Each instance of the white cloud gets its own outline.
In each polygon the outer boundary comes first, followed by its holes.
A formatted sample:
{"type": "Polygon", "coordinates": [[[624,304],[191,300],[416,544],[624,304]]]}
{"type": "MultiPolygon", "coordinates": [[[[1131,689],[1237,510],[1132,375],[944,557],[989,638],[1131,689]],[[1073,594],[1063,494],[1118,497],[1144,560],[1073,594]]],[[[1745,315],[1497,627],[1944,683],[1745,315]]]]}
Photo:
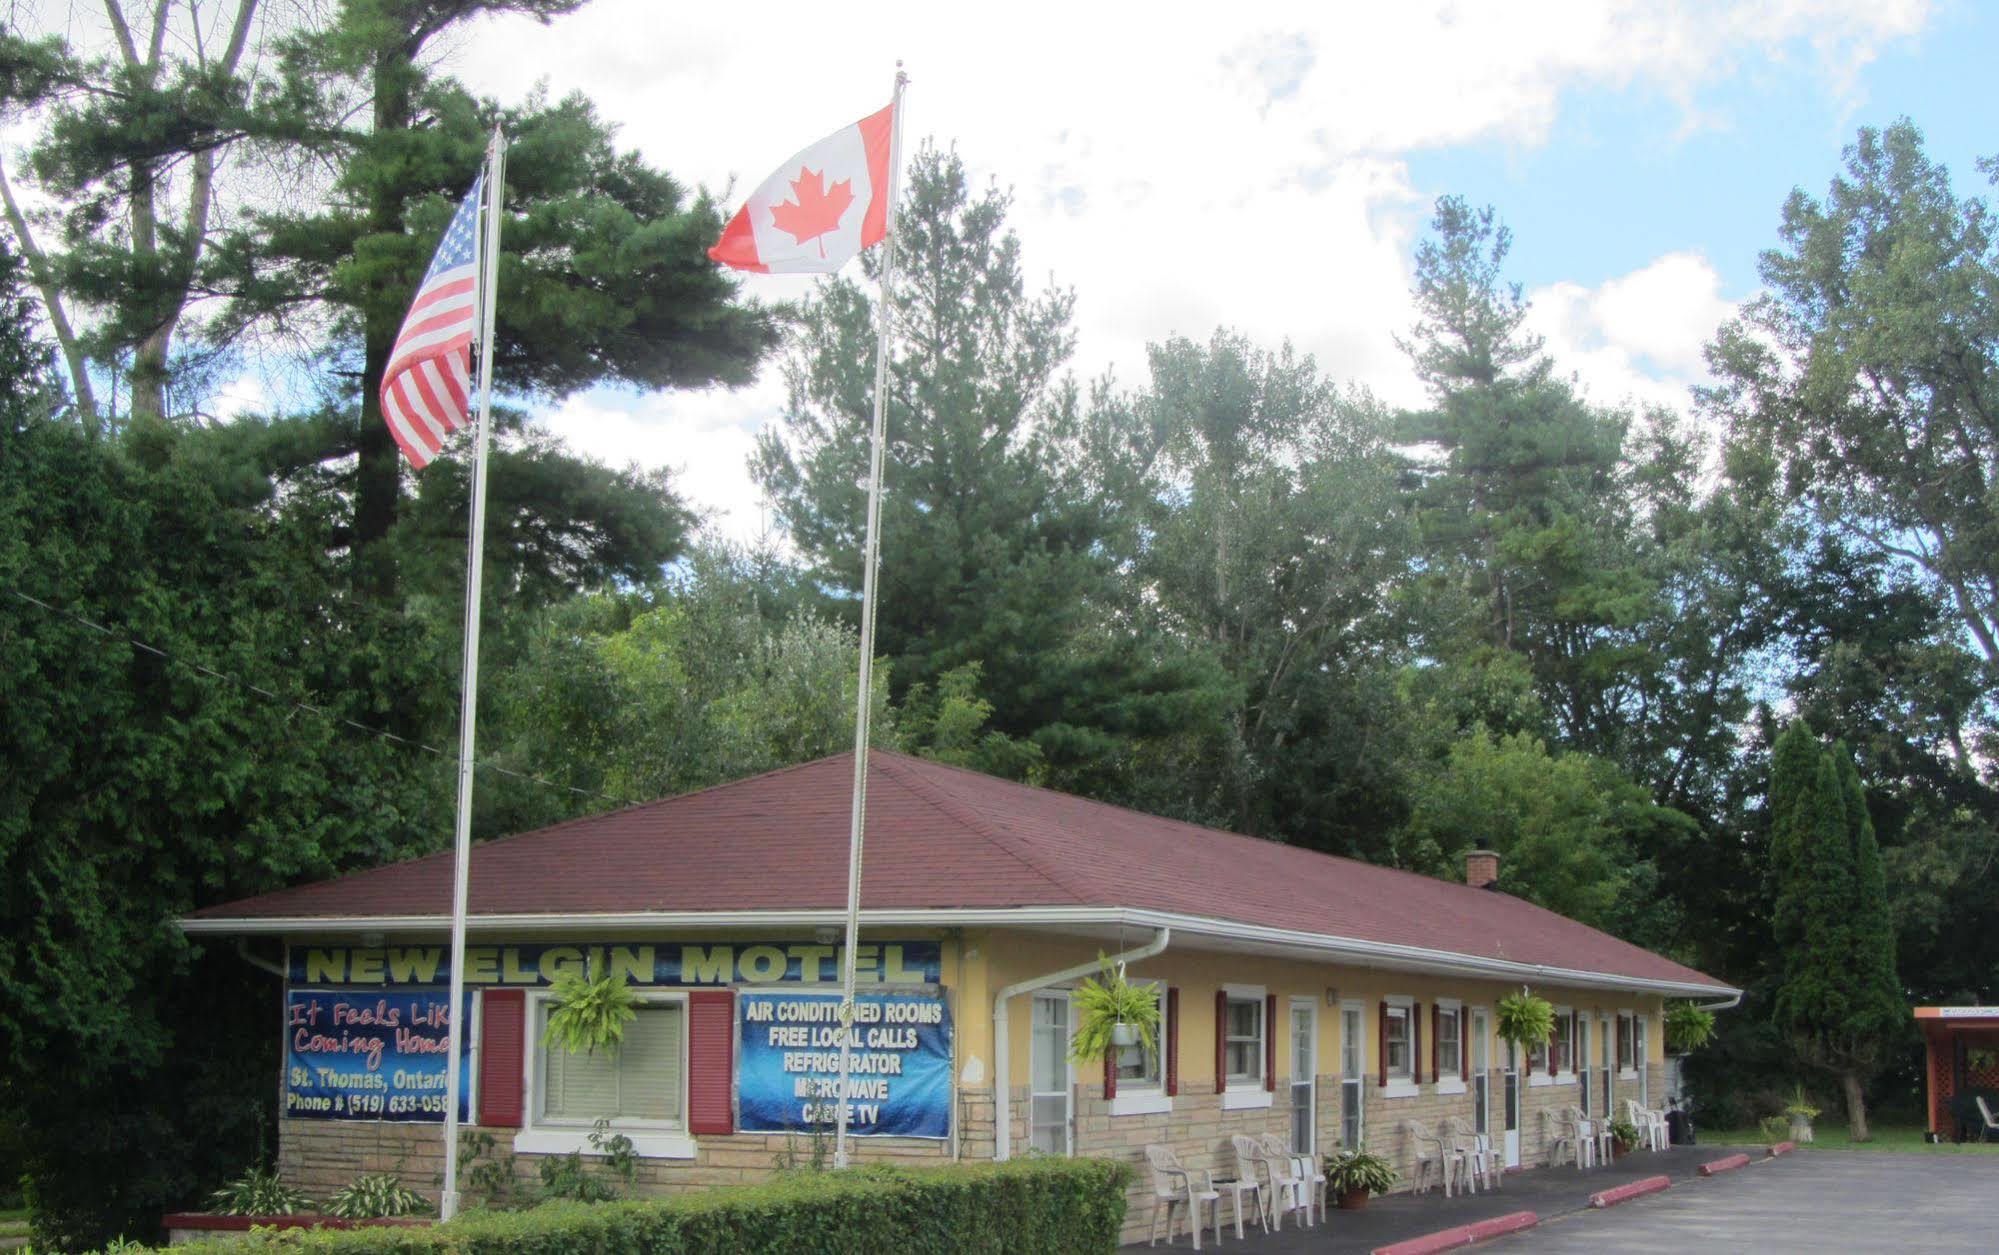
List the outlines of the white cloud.
{"type": "MultiPolygon", "coordinates": [[[[1408,256],[1427,209],[1409,182],[1407,156],[1446,145],[1544,143],[1568,93],[1589,87],[1640,91],[1675,102],[1687,127],[1710,125],[1700,90],[1754,59],[1803,58],[1835,94],[1887,43],[1921,28],[1929,8],[1919,0],[1765,0],[1761,3],[1432,3],[1377,6],[1208,6],[1167,16],[1160,7],[1026,3],[995,11],[938,5],[877,4],[862,22],[841,20],[821,6],[762,3],[755,12],[631,0],[601,0],[547,28],[518,17],[490,20],[464,39],[449,66],[483,91],[514,99],[544,78],[553,92],[587,91],[631,145],[683,178],[740,195],[792,152],[886,100],[895,56],[909,60],[908,135],[957,143],[976,178],[1012,187],[1027,274],[1078,290],[1079,370],[1140,380],[1145,343],[1175,333],[1202,338],[1223,323],[1265,342],[1290,337],[1328,372],[1404,402],[1421,395],[1391,337],[1409,324],[1408,256]]],[[[1679,400],[1720,301],[1711,266],[1676,254],[1592,291],[1562,283],[1541,292],[1537,326],[1579,352],[1561,360],[1608,394],[1679,400]]],[[[688,465],[687,494],[727,509],[731,533],[755,532],[759,514],[737,454],[778,406],[770,383],[728,400],[663,396],[636,404],[577,401],[550,419],[581,447],[618,461],[628,455],[688,465]]],[[[758,297],[797,296],[801,281],[756,277],[745,284],[758,297]]]]}
{"type": "Polygon", "coordinates": [[[1702,349],[1720,325],[1734,314],[1737,305],[1722,296],[1720,275],[1704,256],[1678,251],[1659,258],[1637,270],[1591,287],[1565,281],[1530,292],[1529,328],[1546,338],[1548,351],[1562,370],[1575,372],[1592,398],[1606,404],[1628,403],[1686,408],[1689,388],[1708,379],[1702,349]]]}

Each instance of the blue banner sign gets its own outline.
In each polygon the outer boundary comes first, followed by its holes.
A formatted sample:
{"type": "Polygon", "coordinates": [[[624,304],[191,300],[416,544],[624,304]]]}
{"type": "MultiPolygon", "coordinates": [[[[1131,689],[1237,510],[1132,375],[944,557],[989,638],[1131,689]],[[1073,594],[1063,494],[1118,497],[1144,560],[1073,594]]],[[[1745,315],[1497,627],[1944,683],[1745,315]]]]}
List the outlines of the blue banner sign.
{"type": "MultiPolygon", "coordinates": [[[[949,1137],[952,1094],[952,1023],[942,992],[931,990],[903,992],[866,992],[857,994],[847,1094],[849,1132],[860,1136],[949,1137]]],[[[739,993],[738,1128],[746,1132],[831,1132],[837,1119],[840,1036],[838,993],[745,991],[739,993]]]]}
{"type": "MultiPolygon", "coordinates": [[[[840,979],[841,945],[809,942],[681,942],[467,945],[465,982],[470,985],[532,986],[548,984],[565,971],[617,972],[634,985],[680,986],[835,982],[840,979]]],[[[289,951],[290,980],[295,984],[399,986],[447,983],[451,975],[444,945],[382,946],[300,946],[289,951]]],[[[866,943],[856,947],[857,979],[864,984],[931,985],[941,982],[940,944],[934,940],[866,943]]]]}
{"type": "MultiPolygon", "coordinates": [[[[283,1114],[290,1118],[440,1122],[444,1119],[449,1045],[449,991],[423,990],[368,993],[334,990],[287,990],[287,1056],[283,1114]]],[[[460,1117],[468,1116],[465,1095],[461,1092],[460,1117]]],[[[469,1033],[461,1054],[469,1056],[469,1033]]]]}

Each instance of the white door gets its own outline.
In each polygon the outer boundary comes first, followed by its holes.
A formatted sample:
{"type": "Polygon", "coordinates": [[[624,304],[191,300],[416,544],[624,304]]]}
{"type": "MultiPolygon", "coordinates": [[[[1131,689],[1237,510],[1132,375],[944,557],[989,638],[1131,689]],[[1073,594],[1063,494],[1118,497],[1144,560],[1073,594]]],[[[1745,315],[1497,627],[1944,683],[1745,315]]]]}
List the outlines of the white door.
{"type": "Polygon", "coordinates": [[[1362,1146],[1365,1055],[1364,1005],[1357,1002],[1343,1002],[1341,1009],[1341,1059],[1342,1145],[1353,1150],[1362,1146]]]}
{"type": "Polygon", "coordinates": [[[1606,1119],[1614,1119],[1617,1114],[1614,1102],[1615,1053],[1614,1049],[1615,1029],[1613,1022],[1607,1018],[1601,1018],[1598,1025],[1599,1057],[1603,1103],[1602,1110],[1606,1119]]]}
{"type": "Polygon", "coordinates": [[[1487,1013],[1483,1008],[1470,1011],[1471,1041],[1463,1046],[1470,1051],[1475,1132],[1489,1136],[1491,1131],[1489,1034],[1487,1013]]]}
{"type": "Polygon", "coordinates": [[[1520,1164],[1521,1089],[1517,1045],[1509,1041],[1506,1045],[1506,1070],[1503,1077],[1504,1097],[1504,1142],[1505,1164],[1508,1168],[1517,1168],[1520,1164]]]}
{"type": "Polygon", "coordinates": [[[1314,1155],[1316,1139],[1315,1099],[1317,1054],[1316,1043],[1315,1003],[1310,999],[1293,999],[1290,1004],[1291,1046],[1290,1090],[1292,1117],[1291,1150],[1297,1154],[1314,1155]]]}
{"type": "Polygon", "coordinates": [[[1043,1153],[1065,1156],[1072,1154],[1072,1114],[1073,1092],[1069,1054],[1071,1032],[1070,999],[1066,990],[1033,994],[1030,1096],[1030,1145],[1043,1153]]]}
{"type": "Polygon", "coordinates": [[[1578,1015],[1576,1022],[1577,1039],[1574,1046],[1576,1052],[1574,1065],[1578,1073],[1580,1106],[1584,1116],[1595,1114],[1592,1093],[1593,1074],[1590,1066],[1591,1056],[1591,1037],[1592,1021],[1585,1015],[1578,1015]]]}

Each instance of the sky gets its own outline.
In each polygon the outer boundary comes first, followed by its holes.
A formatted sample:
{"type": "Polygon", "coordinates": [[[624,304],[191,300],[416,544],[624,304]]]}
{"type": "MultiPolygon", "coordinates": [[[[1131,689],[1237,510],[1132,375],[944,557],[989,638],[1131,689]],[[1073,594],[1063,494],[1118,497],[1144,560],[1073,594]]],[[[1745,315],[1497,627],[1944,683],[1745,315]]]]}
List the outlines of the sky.
{"type": "MultiPolygon", "coordinates": [[[[1972,162],[1999,149],[1987,84],[1999,41],[1999,8],[1966,0],[1746,0],[1742,3],[1476,3],[1144,5],[1129,4],[869,5],[861,16],[822,5],[763,0],[754,8],[600,0],[546,28],[521,18],[490,19],[458,36],[443,64],[478,90],[512,100],[542,81],[553,94],[586,91],[631,147],[681,178],[737,200],[795,151],[887,102],[897,57],[906,63],[905,153],[927,138],[956,148],[975,177],[1010,190],[1029,283],[1076,289],[1079,374],[1144,384],[1146,344],[1179,334],[1202,340],[1224,325],[1272,347],[1289,339],[1327,373],[1400,405],[1423,395],[1393,338],[1411,323],[1410,260],[1436,196],[1453,193],[1496,207],[1516,239],[1510,266],[1556,361],[1601,402],[1687,406],[1688,388],[1704,379],[1701,346],[1757,287],[1757,252],[1774,245],[1781,204],[1794,187],[1822,194],[1856,128],[1912,117],[1965,193],[1987,186],[1972,162]]],[[[768,523],[744,460],[783,402],[775,362],[745,390],[643,394],[601,388],[546,407],[545,423],[577,449],[612,462],[676,467],[680,489],[724,535],[747,540],[768,523]]],[[[746,276],[745,294],[779,300],[810,290],[802,278],[746,276]]]]}

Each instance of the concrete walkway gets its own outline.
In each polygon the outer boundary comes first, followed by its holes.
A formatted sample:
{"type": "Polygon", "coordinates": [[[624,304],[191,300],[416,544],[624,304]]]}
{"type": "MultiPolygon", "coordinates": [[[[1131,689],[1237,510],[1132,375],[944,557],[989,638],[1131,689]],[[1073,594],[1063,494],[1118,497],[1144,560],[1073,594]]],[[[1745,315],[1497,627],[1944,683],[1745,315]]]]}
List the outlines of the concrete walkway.
{"type": "MultiPolygon", "coordinates": [[[[1580,1172],[1573,1167],[1531,1168],[1507,1175],[1500,1190],[1445,1198],[1437,1189],[1423,1195],[1401,1194],[1371,1200],[1365,1209],[1345,1211],[1332,1207],[1326,1220],[1314,1228],[1300,1229],[1287,1220],[1281,1232],[1267,1235],[1248,1227],[1246,1241],[1236,1242],[1225,1203],[1225,1239],[1218,1248],[1212,1241],[1212,1230],[1204,1231],[1202,1250],[1231,1250],[1253,1255],[1326,1255],[1330,1252],[1359,1252],[1439,1230],[1524,1210],[1537,1212],[1544,1220],[1587,1207],[1590,1194],[1645,1177],[1664,1174],[1679,1183],[1694,1177],[1698,1165],[1728,1153],[1728,1148],[1675,1147],[1659,1152],[1636,1151],[1609,1165],[1580,1172]]],[[[1180,1250],[1191,1249],[1183,1226],[1172,1244],[1180,1250]]],[[[1142,1241],[1124,1250],[1145,1250],[1142,1241]]],[[[1141,1218],[1150,1221],[1150,1211],[1140,1211],[1141,1218]]]]}

